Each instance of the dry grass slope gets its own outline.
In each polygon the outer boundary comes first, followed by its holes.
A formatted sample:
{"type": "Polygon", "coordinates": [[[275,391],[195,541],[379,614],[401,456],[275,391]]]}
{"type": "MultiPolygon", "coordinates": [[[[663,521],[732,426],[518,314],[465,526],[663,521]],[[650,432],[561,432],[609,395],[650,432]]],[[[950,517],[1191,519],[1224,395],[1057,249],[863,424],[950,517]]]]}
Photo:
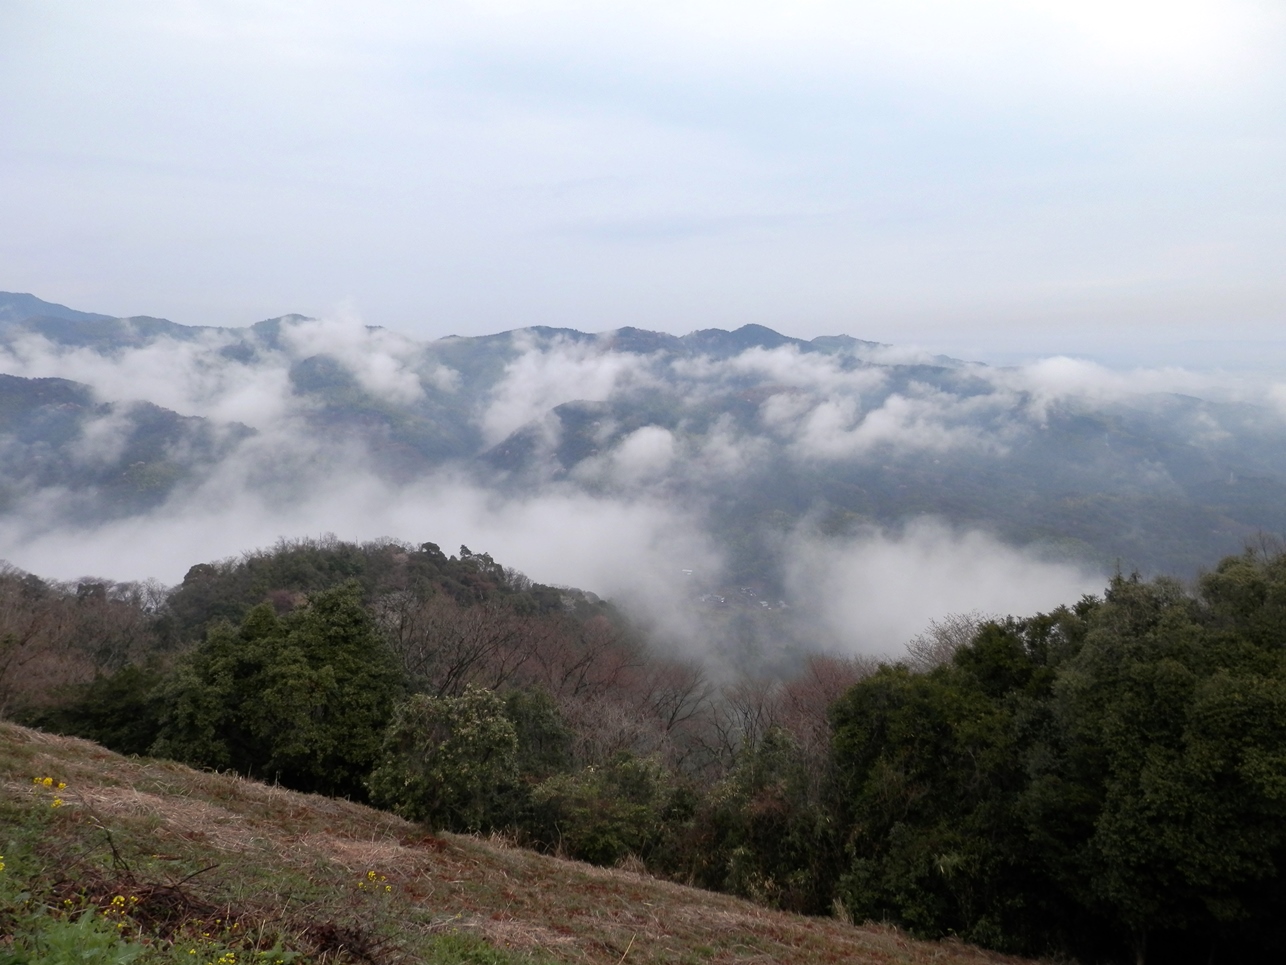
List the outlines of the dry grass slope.
{"type": "Polygon", "coordinates": [[[503,842],[432,833],[388,814],[349,802],[304,795],[227,775],[198,772],[170,762],[122,757],[89,742],[54,736],[0,722],[0,801],[10,815],[27,808],[41,810],[40,856],[47,864],[53,894],[74,890],[91,901],[106,902],[127,883],[158,922],[180,928],[184,902],[208,915],[295,937],[318,961],[419,962],[430,937],[456,931],[480,937],[514,961],[584,963],[588,965],[695,965],[699,963],[889,963],[957,965],[1024,961],[953,943],[918,942],[890,928],[795,916],[623,870],[601,869],[508,847],[503,842]],[[43,775],[66,783],[62,807],[50,808],[49,791],[31,783],[43,775]]]}

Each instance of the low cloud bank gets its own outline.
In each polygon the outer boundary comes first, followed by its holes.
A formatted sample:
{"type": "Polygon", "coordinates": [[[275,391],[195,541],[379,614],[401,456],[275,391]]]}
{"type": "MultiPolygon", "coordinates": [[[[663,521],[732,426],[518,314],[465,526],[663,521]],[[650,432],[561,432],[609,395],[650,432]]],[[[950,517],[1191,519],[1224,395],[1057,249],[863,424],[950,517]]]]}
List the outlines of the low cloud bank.
{"type": "Polygon", "coordinates": [[[451,554],[463,543],[548,583],[579,586],[605,595],[660,601],[679,592],[683,567],[717,572],[720,557],[696,518],[675,508],[644,500],[627,501],[589,496],[570,488],[552,488],[523,499],[505,498],[447,474],[407,486],[394,486],[371,475],[355,473],[316,484],[304,500],[281,500],[250,488],[223,491],[215,480],[145,516],[126,517],[91,529],[50,526],[43,522],[67,494],[50,491],[28,501],[23,512],[0,520],[0,542],[11,562],[38,574],[70,580],[92,572],[122,580],[156,578],[168,583],[178,582],[193,563],[226,557],[273,543],[279,537],[333,533],[341,539],[363,541],[388,537],[415,543],[433,540],[451,554]]]}
{"type": "MultiPolygon", "coordinates": [[[[785,465],[801,476],[819,465],[872,466],[963,453],[994,460],[1042,432],[1058,411],[1097,412],[1147,396],[1186,393],[1256,404],[1268,420],[1286,418],[1286,388],[1172,369],[1122,373],[1064,357],[1001,370],[972,364],[894,369],[849,356],[756,347],[725,357],[615,352],[612,339],[526,332],[493,339],[476,365],[455,367],[464,339],[423,344],[343,316],[329,320],[283,320],[276,337],[226,329],[107,350],[59,345],[29,332],[0,346],[0,371],[25,377],[59,377],[87,383],[104,403],[145,399],[185,415],[249,424],[257,434],[231,442],[228,454],[154,511],[88,528],[66,526],[67,507],[89,496],[51,488],[21,493],[0,521],[0,555],[31,572],[67,580],[86,575],[178,582],[189,565],[272,544],[278,538],[333,532],[342,539],[434,541],[450,553],[464,543],[544,582],[580,586],[650,613],[669,637],[699,651],[703,629],[679,613],[692,590],[685,568],[718,583],[728,565],[705,503],[771,467],[785,465]],[[371,454],[380,433],[326,435],[309,427],[319,402],[294,383],[299,364],[320,354],[345,371],[376,412],[456,411],[486,449],[527,428],[540,436],[549,468],[527,487],[496,485],[463,456],[399,484],[379,474],[371,454]],[[550,410],[569,402],[590,402],[655,413],[624,424],[605,414],[571,468],[553,465],[563,429],[550,410]]],[[[858,653],[893,653],[931,621],[955,612],[1033,613],[1102,590],[1104,575],[1043,559],[977,528],[919,519],[899,527],[866,527],[836,538],[802,525],[774,545],[792,608],[810,613],[822,646],[858,653]]],[[[85,463],[108,464],[120,454],[129,408],[121,407],[89,420],[72,453],[85,463]]],[[[1221,441],[1235,430],[1204,410],[1175,417],[1176,432],[1195,445],[1221,441]]]]}
{"type": "MultiPolygon", "coordinates": [[[[73,581],[90,574],[121,580],[156,578],[173,585],[196,562],[225,558],[288,537],[332,532],[342,539],[361,541],[390,537],[414,543],[433,540],[452,553],[463,543],[543,582],[581,587],[614,599],[651,625],[667,642],[697,656],[709,656],[720,642],[702,638],[709,625],[691,618],[689,569],[716,580],[723,566],[722,554],[699,514],[653,500],[594,497],[570,487],[553,487],[525,498],[506,498],[448,474],[398,488],[369,475],[353,475],[318,485],[306,500],[283,504],[247,488],[220,492],[215,481],[147,516],[126,518],[91,529],[49,528],[10,518],[0,521],[0,542],[12,563],[45,576],[73,581]]],[[[871,529],[846,538],[824,537],[802,527],[781,548],[792,612],[805,624],[819,629],[815,648],[856,654],[897,655],[907,640],[944,615],[969,611],[1028,614],[1102,591],[1103,575],[1048,561],[979,531],[954,529],[938,521],[917,521],[897,532],[871,529]]],[[[57,494],[46,494],[44,504],[30,503],[28,512],[56,512],[57,494]]]]}
{"type": "Polygon", "coordinates": [[[1036,553],[1006,544],[982,531],[956,529],[936,520],[916,520],[898,531],[871,528],[847,538],[826,538],[802,529],[791,538],[787,552],[789,587],[797,604],[814,610],[833,647],[846,653],[873,655],[894,653],[932,622],[952,614],[971,612],[1026,615],[1078,601],[1083,595],[1103,592],[1104,576],[1074,566],[1044,561],[1036,553]]]}

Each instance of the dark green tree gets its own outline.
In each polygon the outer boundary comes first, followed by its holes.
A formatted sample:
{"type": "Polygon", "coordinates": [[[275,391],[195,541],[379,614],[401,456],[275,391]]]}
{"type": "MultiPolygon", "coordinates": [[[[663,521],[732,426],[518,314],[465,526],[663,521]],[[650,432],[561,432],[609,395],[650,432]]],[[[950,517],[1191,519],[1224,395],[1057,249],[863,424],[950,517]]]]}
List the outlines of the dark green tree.
{"type": "MultiPolygon", "coordinates": [[[[1266,914],[1265,898],[1276,895],[1272,918],[1282,921],[1280,877],[1286,852],[1286,640],[1279,631],[1282,569],[1253,556],[1225,561],[1190,595],[1172,581],[1117,578],[1090,619],[1084,648],[1060,670],[1051,705],[1053,730],[1034,765],[1032,783],[1025,797],[1029,826],[1050,860],[1049,869],[1078,901],[1102,916],[1131,944],[1137,961],[1171,957],[1179,946],[1229,950],[1241,946],[1243,926],[1266,914]]],[[[1259,942],[1279,943],[1283,936],[1259,928],[1259,942]]]]}
{"type": "Polygon", "coordinates": [[[813,776],[810,763],[789,731],[772,725],[759,739],[741,746],[729,774],[703,795],[692,821],[676,872],[705,887],[737,894],[774,906],[809,914],[830,911],[840,848],[830,802],[831,775],[813,776]]]}
{"type": "Polygon", "coordinates": [[[971,643],[958,649],[951,662],[921,674],[890,666],[855,686],[831,708],[840,821],[851,860],[836,892],[847,913],[857,919],[892,920],[924,936],[956,935],[991,947],[1036,953],[1059,948],[1075,919],[1060,906],[1057,888],[1044,875],[1023,820],[1021,796],[1027,784],[1029,750],[1042,734],[1058,664],[1076,649],[1083,634],[1085,604],[1034,618],[982,624],[971,643]]]}
{"type": "Polygon", "coordinates": [[[459,831],[475,831],[493,826],[508,800],[517,775],[518,736],[500,697],[488,690],[470,686],[459,696],[442,698],[416,693],[398,707],[384,740],[379,763],[368,780],[373,802],[412,820],[424,821],[433,827],[459,831]]]}
{"type": "Polygon", "coordinates": [[[396,665],[360,600],[360,587],[352,583],[315,594],[304,607],[280,619],[267,603],[252,609],[239,627],[221,623],[179,668],[163,695],[167,709],[152,752],[201,766],[229,769],[305,791],[365,797],[364,780],[376,760],[384,730],[403,684],[396,665]]]}
{"type": "Polygon", "coordinates": [[[577,772],[557,774],[534,788],[535,822],[528,830],[540,845],[570,857],[603,865],[613,865],[630,856],[646,861],[662,840],[670,810],[678,790],[671,775],[659,759],[621,752],[604,764],[588,766],[577,772]]]}

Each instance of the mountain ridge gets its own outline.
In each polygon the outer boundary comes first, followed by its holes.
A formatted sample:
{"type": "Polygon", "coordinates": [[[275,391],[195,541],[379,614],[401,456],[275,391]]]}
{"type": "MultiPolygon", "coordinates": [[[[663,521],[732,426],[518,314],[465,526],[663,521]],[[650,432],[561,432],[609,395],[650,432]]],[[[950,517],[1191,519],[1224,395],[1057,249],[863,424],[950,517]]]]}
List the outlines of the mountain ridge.
{"type": "MultiPolygon", "coordinates": [[[[315,320],[308,316],[292,313],[241,326],[188,325],[150,316],[117,317],[72,309],[23,293],[0,292],[0,329],[8,338],[14,329],[32,331],[63,344],[85,347],[143,343],[160,335],[186,339],[208,332],[236,335],[254,334],[272,345],[283,323],[315,320]]],[[[891,348],[888,344],[852,338],[848,335],[820,336],[809,341],[785,336],[766,326],[750,323],[733,330],[699,329],[682,336],[627,326],[595,333],[547,326],[528,326],[482,336],[446,336],[424,343],[511,339],[531,333],[544,338],[564,337],[576,341],[598,340],[617,350],[644,353],[668,349],[725,358],[751,348],[770,349],[790,345],[805,351],[821,351],[845,354],[891,348]]],[[[941,358],[954,364],[959,360],[941,358]]]]}
{"type": "MultiPolygon", "coordinates": [[[[1000,368],[913,353],[843,335],[798,340],[757,324],[676,335],[627,327],[596,334],[540,325],[487,335],[419,341],[359,321],[287,315],[235,328],[184,326],[158,318],[115,319],[64,309],[76,317],[12,316],[53,304],[0,293],[0,368],[12,379],[67,377],[90,387],[96,405],[75,416],[39,401],[38,385],[9,382],[10,398],[26,393],[21,426],[0,433],[0,519],[14,545],[39,537],[39,515],[23,508],[70,498],[63,515],[91,526],[168,506],[174,512],[243,497],[263,505],[317,506],[312,532],[336,528],[319,494],[330,487],[384,488],[390,508],[406,501],[431,513],[441,487],[468,487],[484,505],[515,506],[553,499],[580,512],[608,504],[654,517],[652,545],[685,529],[707,541],[728,585],[762,585],[774,599],[803,595],[808,560],[790,556],[792,545],[898,539],[927,518],[956,533],[983,532],[1007,545],[1104,575],[1116,568],[1188,574],[1265,533],[1286,532],[1286,424],[1267,400],[1212,401],[1162,373],[1136,379],[1065,359],[1052,367],[1000,368]],[[157,405],[147,458],[127,456],[142,431],[130,399],[157,405]],[[147,498],[120,494],[132,474],[145,475],[147,498]]],[[[369,537],[404,526],[374,521],[369,537]]]]}

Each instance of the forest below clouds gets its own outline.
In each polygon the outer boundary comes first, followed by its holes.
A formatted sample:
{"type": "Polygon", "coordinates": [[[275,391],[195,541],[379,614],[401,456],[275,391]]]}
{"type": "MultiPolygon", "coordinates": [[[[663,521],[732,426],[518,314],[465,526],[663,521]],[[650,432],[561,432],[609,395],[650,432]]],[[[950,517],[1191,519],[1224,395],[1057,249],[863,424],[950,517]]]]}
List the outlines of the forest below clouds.
{"type": "Polygon", "coordinates": [[[731,648],[763,645],[762,622],[733,603],[788,607],[788,647],[889,654],[935,619],[958,611],[1026,612],[1098,590],[1116,569],[1187,574],[1261,533],[1286,531],[1286,421],[1282,386],[1245,384],[1185,371],[1116,372],[1069,358],[1001,369],[839,336],[801,341],[755,326],[674,336],[626,328],[594,336],[570,330],[525,329],[484,337],[419,341],[348,318],[286,316],[239,328],[198,328],[153,318],[111,319],[17,294],[0,299],[0,546],[15,565],[50,576],[178,581],[192,557],[219,558],[279,536],[332,532],[357,540],[427,532],[447,545],[482,544],[526,571],[612,597],[675,648],[731,648]]]}
{"type": "Polygon", "coordinates": [[[598,864],[619,865],[793,911],[896,924],[923,938],[955,937],[995,949],[1084,961],[1175,964],[1278,960],[1286,950],[1286,656],[1286,552],[1269,543],[1221,561],[1189,587],[1171,578],[1113,577],[1105,591],[1029,616],[953,615],[913,638],[897,660],[811,655],[779,680],[748,674],[716,681],[700,664],[654,649],[628,616],[592,594],[540,584],[482,552],[384,541],[360,544],[300,540],[189,568],[179,585],[47,581],[11,568],[0,573],[0,717],[95,740],[113,749],[229,771],[300,790],[367,801],[434,829],[501,834],[515,844],[598,864]]]}

